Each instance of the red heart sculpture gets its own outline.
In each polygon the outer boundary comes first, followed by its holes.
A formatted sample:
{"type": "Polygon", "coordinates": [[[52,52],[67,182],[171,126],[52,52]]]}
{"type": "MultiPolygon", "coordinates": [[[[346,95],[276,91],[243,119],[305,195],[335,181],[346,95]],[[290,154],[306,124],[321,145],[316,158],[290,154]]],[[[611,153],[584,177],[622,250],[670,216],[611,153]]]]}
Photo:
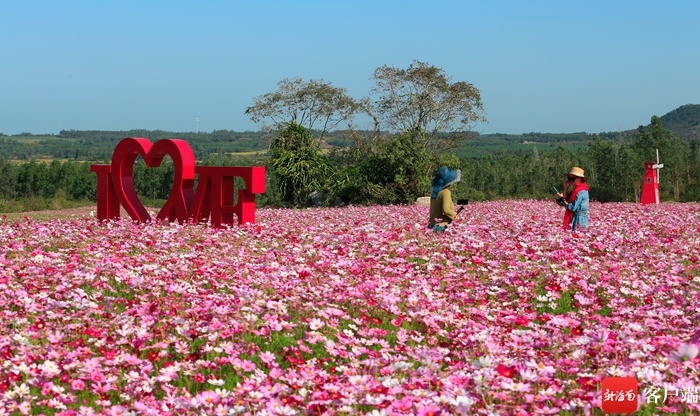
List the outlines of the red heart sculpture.
{"type": "Polygon", "coordinates": [[[157,215],[158,220],[177,221],[183,223],[187,221],[189,209],[194,195],[195,163],[194,155],[190,147],[185,141],[178,139],[166,139],[160,140],[153,144],[147,138],[125,138],[115,147],[112,158],[111,178],[116,196],[131,218],[139,222],[145,222],[151,220],[150,216],[138,197],[135,190],[133,179],[133,171],[136,158],[141,155],[148,167],[159,167],[165,154],[171,156],[174,166],[174,176],[173,187],[168,199],[157,215]]]}

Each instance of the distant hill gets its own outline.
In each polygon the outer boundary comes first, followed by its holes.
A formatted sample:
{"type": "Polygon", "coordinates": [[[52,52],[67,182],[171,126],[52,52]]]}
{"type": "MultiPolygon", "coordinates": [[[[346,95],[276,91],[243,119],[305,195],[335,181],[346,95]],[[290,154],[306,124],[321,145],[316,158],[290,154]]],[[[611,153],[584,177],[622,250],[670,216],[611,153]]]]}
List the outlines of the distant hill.
{"type": "MultiPolygon", "coordinates": [[[[550,151],[560,147],[572,150],[584,147],[593,139],[594,133],[582,132],[570,133],[532,133],[518,134],[487,134],[479,135],[465,143],[458,153],[461,157],[481,157],[500,152],[505,152],[523,155],[530,154],[535,150],[540,151],[550,151]]],[[[700,140],[700,105],[694,104],[686,104],[660,117],[662,121],[662,126],[677,136],[689,141],[700,140]]],[[[620,137],[632,139],[637,129],[622,131],[600,132],[594,134],[604,140],[613,140],[620,137]]],[[[643,126],[648,127],[650,123],[643,126]]]]}
{"type": "Polygon", "coordinates": [[[686,104],[660,117],[664,128],[671,131],[677,136],[689,140],[700,140],[700,105],[696,104],[686,104]]]}
{"type": "MultiPolygon", "coordinates": [[[[57,135],[41,135],[37,136],[27,133],[10,136],[0,133],[0,158],[9,160],[48,159],[68,159],[97,161],[109,159],[117,142],[125,137],[146,137],[153,141],[163,138],[177,137],[188,141],[199,159],[205,159],[238,153],[264,153],[269,142],[261,132],[239,132],[223,130],[206,133],[181,133],[156,130],[104,131],[89,131],[63,130],[57,135]]],[[[504,152],[521,155],[554,150],[558,147],[574,150],[587,147],[588,143],[593,139],[594,133],[586,132],[562,133],[547,133],[532,132],[520,134],[476,134],[464,143],[457,153],[460,157],[477,158],[504,152]]],[[[660,117],[663,127],[679,137],[689,141],[700,140],[700,104],[686,104],[660,117]]],[[[328,132],[324,139],[324,148],[349,147],[353,143],[347,131],[328,132]]],[[[595,133],[603,140],[613,140],[620,137],[633,138],[637,129],[633,130],[595,133]]],[[[372,131],[360,131],[355,133],[371,135],[372,131]]]]}

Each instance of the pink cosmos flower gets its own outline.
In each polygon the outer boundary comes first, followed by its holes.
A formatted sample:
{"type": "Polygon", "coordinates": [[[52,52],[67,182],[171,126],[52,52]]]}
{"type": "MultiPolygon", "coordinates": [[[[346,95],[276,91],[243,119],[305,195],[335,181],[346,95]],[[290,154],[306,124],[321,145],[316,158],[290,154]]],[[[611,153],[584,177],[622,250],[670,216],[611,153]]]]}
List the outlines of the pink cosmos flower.
{"type": "Polygon", "coordinates": [[[671,351],[669,358],[674,361],[679,362],[683,362],[692,360],[697,357],[700,350],[697,345],[693,344],[683,344],[675,351],[671,351]]]}
{"type": "Polygon", "coordinates": [[[242,360],[241,365],[243,371],[247,372],[251,372],[255,370],[256,368],[256,366],[252,361],[248,360],[242,360]]]}
{"type": "Polygon", "coordinates": [[[97,383],[100,383],[105,381],[105,379],[101,372],[95,370],[90,373],[90,380],[97,383]]]}
{"type": "Polygon", "coordinates": [[[272,353],[268,351],[264,351],[259,354],[259,357],[261,361],[265,364],[269,365],[275,362],[275,354],[272,353]]]}
{"type": "Polygon", "coordinates": [[[208,390],[198,393],[196,397],[197,401],[207,406],[212,406],[220,401],[220,396],[216,393],[208,390]]]}
{"type": "Polygon", "coordinates": [[[112,416],[122,416],[128,414],[127,409],[120,405],[114,405],[116,406],[112,406],[109,410],[109,415],[112,416]]]}
{"type": "Polygon", "coordinates": [[[438,416],[442,414],[442,410],[439,407],[428,405],[424,406],[421,406],[418,410],[417,415],[420,416],[438,416]]]}
{"type": "Polygon", "coordinates": [[[312,331],[316,331],[324,326],[324,324],[322,320],[318,318],[314,318],[309,322],[309,326],[312,331]]]}

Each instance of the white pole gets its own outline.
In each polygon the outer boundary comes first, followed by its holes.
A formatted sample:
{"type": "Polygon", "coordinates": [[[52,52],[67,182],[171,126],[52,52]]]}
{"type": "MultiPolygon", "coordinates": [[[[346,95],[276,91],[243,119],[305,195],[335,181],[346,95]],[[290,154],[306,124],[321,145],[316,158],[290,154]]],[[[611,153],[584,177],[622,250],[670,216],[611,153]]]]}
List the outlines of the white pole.
{"type": "Polygon", "coordinates": [[[663,164],[660,164],[659,155],[659,151],[657,148],[656,151],[657,162],[653,167],[656,171],[656,179],[655,194],[656,204],[660,204],[659,176],[660,172],[660,168],[663,168],[663,164]]]}
{"type": "Polygon", "coordinates": [[[659,151],[660,150],[656,149],[657,166],[656,171],[657,169],[657,180],[658,180],[660,176],[659,177],[660,172],[660,168],[658,167],[660,162],[659,157],[659,151]]]}
{"type": "MultiPolygon", "coordinates": [[[[199,131],[198,127],[199,121],[199,117],[196,117],[196,133],[200,132],[199,131]]],[[[658,158],[658,149],[657,151],[657,160],[658,158]]]]}

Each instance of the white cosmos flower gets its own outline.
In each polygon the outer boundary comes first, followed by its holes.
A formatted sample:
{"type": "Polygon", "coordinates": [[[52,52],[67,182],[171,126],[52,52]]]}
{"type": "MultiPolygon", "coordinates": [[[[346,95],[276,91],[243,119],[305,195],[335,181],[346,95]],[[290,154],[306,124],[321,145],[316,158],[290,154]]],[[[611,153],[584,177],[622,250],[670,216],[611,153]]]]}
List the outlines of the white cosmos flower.
{"type": "Polygon", "coordinates": [[[699,350],[698,346],[694,344],[683,344],[675,351],[671,352],[669,358],[674,361],[679,362],[683,362],[691,360],[698,356],[699,350]]]}

